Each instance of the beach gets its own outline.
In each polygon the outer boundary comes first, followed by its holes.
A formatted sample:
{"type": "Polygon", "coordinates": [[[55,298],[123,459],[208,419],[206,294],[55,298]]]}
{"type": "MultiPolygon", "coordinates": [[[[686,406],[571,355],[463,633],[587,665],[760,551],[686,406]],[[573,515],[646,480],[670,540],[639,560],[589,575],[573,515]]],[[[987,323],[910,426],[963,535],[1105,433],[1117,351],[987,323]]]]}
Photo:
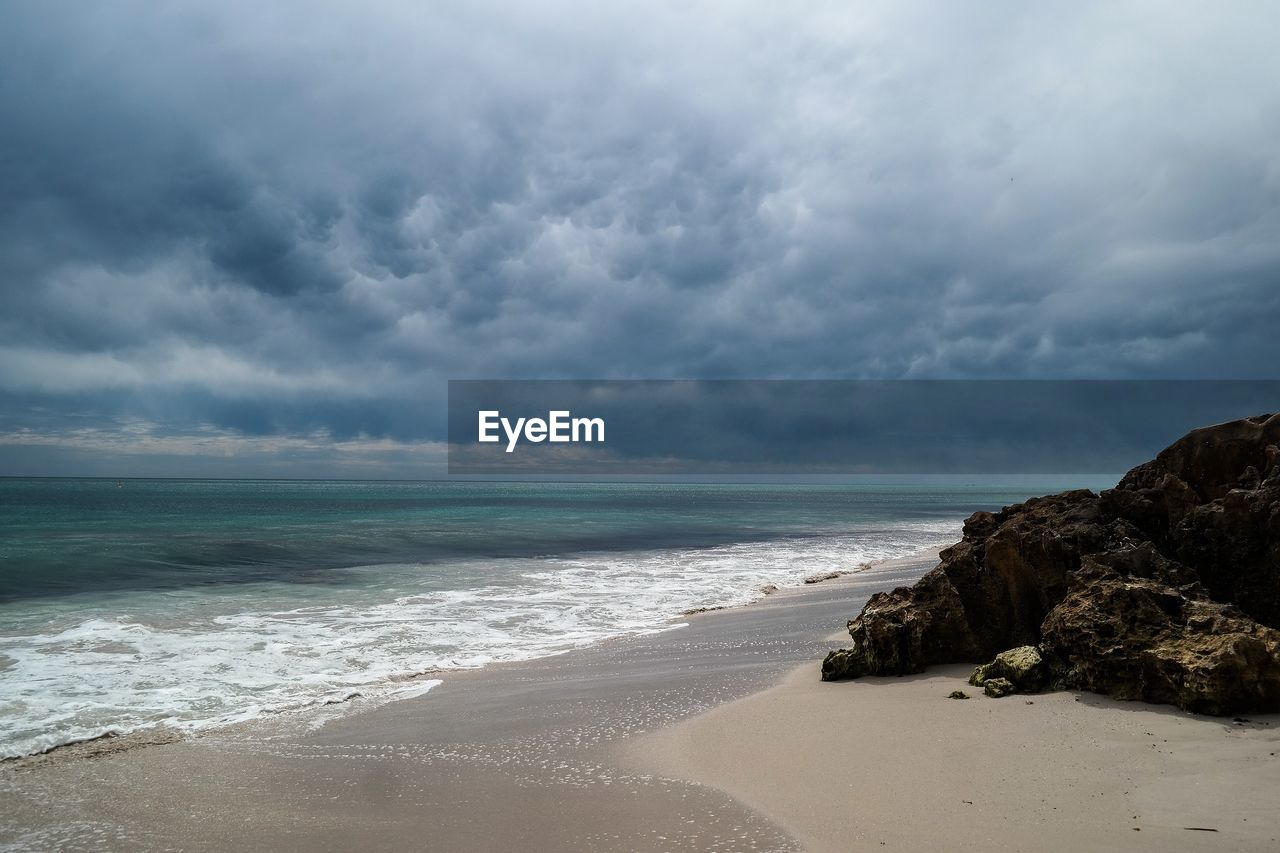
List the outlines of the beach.
{"type": "Polygon", "coordinates": [[[942,667],[919,676],[832,684],[819,682],[817,664],[801,666],[775,687],[629,744],[635,765],[712,786],[767,816],[810,851],[951,849],[972,845],[995,850],[1058,851],[1101,850],[1274,850],[1280,842],[1280,820],[1275,811],[1275,793],[1280,787],[1280,717],[1256,716],[1245,721],[1197,716],[1164,706],[1119,702],[1095,695],[1063,692],[989,699],[966,683],[969,667],[942,667]],[[968,701],[946,698],[956,689],[974,696],[968,701]]]}
{"type": "Polygon", "coordinates": [[[0,38],[0,812],[0,852],[685,853],[772,851],[1280,851],[1280,98],[1279,5],[1116,3],[666,3],[152,2],[5,3],[0,38]]]}
{"type": "Polygon", "coordinates": [[[1280,772],[1280,719],[1260,716],[1245,724],[1071,693],[961,701],[946,698],[967,673],[954,667],[911,678],[824,684],[817,681],[817,662],[871,593],[911,582],[935,562],[926,554],[818,583],[780,590],[749,606],[690,615],[669,631],[605,642],[559,656],[454,674],[423,696],[309,721],[303,715],[257,721],[166,744],[3,766],[3,843],[12,849],[347,850],[841,850],[979,843],[994,849],[1273,849],[1280,827],[1271,808],[1280,772]]]}

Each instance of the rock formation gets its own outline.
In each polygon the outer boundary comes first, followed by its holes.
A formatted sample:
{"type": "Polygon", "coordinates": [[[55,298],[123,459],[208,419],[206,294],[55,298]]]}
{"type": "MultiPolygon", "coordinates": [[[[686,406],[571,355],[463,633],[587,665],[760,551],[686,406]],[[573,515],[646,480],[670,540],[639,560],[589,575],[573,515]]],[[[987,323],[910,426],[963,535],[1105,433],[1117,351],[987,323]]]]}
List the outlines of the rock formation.
{"type": "Polygon", "coordinates": [[[853,646],[829,654],[823,665],[824,680],[916,673],[933,664],[992,661],[985,682],[1002,678],[1021,693],[1047,686],[1092,690],[1120,698],[1172,704],[1212,715],[1280,709],[1280,420],[1277,413],[1195,430],[1100,494],[1083,489],[1035,499],[994,512],[977,512],[966,521],[962,541],[941,552],[941,563],[913,586],[875,595],[849,627],[853,646]],[[1035,655],[1041,662],[1027,678],[1017,671],[1035,655]]]}

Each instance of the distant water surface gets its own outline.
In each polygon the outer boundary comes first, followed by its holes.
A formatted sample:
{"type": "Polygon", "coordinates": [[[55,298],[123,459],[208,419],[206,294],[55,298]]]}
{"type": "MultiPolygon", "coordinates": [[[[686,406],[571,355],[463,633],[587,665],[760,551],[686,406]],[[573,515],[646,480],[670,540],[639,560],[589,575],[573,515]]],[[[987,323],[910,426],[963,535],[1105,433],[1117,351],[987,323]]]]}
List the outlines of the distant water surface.
{"type": "Polygon", "coordinates": [[[111,731],[124,732],[160,724],[191,730],[358,695],[374,698],[424,691],[452,669],[549,655],[608,637],[661,629],[688,607],[745,604],[766,584],[792,585],[815,573],[843,570],[954,541],[967,514],[1069,487],[1104,487],[1098,478],[919,478],[845,485],[559,484],[424,482],[0,479],[0,755],[22,755],[111,731]]]}

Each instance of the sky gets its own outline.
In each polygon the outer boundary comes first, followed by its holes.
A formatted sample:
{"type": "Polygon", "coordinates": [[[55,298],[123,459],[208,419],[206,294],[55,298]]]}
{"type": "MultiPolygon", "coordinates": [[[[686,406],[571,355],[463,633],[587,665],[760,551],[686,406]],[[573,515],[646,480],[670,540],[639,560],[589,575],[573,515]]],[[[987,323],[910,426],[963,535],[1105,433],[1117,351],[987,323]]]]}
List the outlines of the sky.
{"type": "Polygon", "coordinates": [[[1274,3],[1058,2],[474,2],[39,2],[8,0],[0,43],[0,474],[255,476],[426,476],[442,468],[447,379],[1033,379],[1275,379],[1280,355],[1280,10],[1274,3]]]}

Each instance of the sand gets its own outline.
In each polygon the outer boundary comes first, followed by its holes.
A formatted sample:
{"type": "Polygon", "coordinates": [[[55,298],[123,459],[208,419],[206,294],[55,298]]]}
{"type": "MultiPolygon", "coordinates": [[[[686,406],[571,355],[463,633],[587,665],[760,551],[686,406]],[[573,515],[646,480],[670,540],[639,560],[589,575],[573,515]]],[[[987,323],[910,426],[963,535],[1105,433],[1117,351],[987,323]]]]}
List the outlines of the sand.
{"type": "Polygon", "coordinates": [[[760,811],[812,851],[951,849],[964,846],[990,850],[1065,851],[1096,850],[1277,850],[1280,843],[1280,716],[1259,716],[1244,722],[1195,716],[1172,709],[1067,692],[990,699],[965,683],[969,667],[946,667],[915,677],[823,684],[816,664],[805,664],[770,689],[622,746],[629,765],[709,785],[760,811]],[[970,700],[947,699],[953,689],[968,692],[970,700]]]}
{"type": "Polygon", "coordinates": [[[1266,718],[1243,724],[1065,693],[1025,698],[953,700],[945,698],[966,673],[954,669],[920,678],[827,685],[817,681],[817,660],[840,641],[838,631],[874,591],[911,582],[936,562],[930,554],[769,596],[753,606],[686,616],[670,631],[595,645],[557,657],[451,675],[426,695],[329,719],[300,717],[254,723],[183,741],[59,757],[0,767],[0,846],[21,850],[188,850],[693,851],[914,849],[1277,849],[1280,719],[1266,718]]]}

